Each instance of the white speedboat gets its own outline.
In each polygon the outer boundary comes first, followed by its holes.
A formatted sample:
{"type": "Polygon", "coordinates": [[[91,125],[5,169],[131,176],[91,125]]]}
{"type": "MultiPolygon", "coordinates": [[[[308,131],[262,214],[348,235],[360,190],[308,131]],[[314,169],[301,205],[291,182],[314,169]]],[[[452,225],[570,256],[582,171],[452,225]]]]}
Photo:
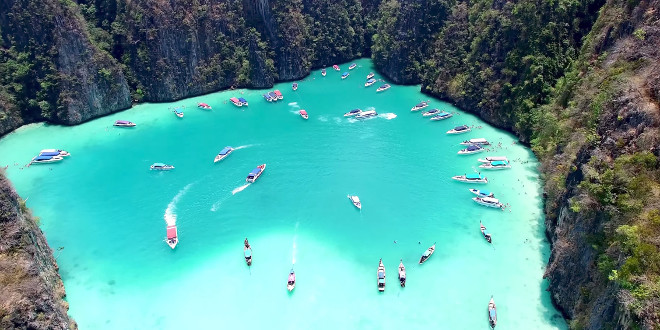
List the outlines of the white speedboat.
{"type": "Polygon", "coordinates": [[[276,95],[278,100],[282,100],[283,99],[283,95],[279,90],[275,90],[272,92],[276,95]]]}
{"type": "Polygon", "coordinates": [[[392,87],[390,86],[392,85],[386,84],[385,84],[381,86],[375,91],[378,92],[384,91],[386,90],[392,87]]]}
{"type": "Polygon", "coordinates": [[[471,145],[466,148],[459,151],[458,152],[459,155],[466,155],[478,153],[485,151],[485,149],[477,145],[471,145]]]}
{"type": "Polygon", "coordinates": [[[238,98],[238,100],[243,104],[241,105],[248,106],[248,102],[245,98],[241,97],[238,98]]]}
{"type": "Polygon", "coordinates": [[[70,153],[64,150],[58,149],[44,149],[40,151],[40,156],[58,156],[63,157],[70,156],[70,153]]]}
{"type": "Polygon", "coordinates": [[[365,82],[364,86],[367,87],[368,87],[374,84],[377,81],[374,79],[369,79],[365,82]]]}
{"type": "Polygon", "coordinates": [[[480,189],[469,189],[469,191],[476,195],[480,197],[494,197],[494,193],[491,192],[486,190],[480,189]]]}
{"type": "Polygon", "coordinates": [[[350,74],[348,72],[344,72],[341,77],[341,79],[346,79],[350,74]]]}
{"type": "Polygon", "coordinates": [[[411,111],[418,111],[425,108],[429,106],[428,102],[424,101],[425,102],[421,102],[411,108],[411,111]]]}
{"type": "Polygon", "coordinates": [[[374,110],[366,110],[368,111],[364,111],[355,116],[356,119],[366,119],[374,117],[375,117],[379,114],[374,110]]]}
{"type": "Polygon", "coordinates": [[[300,116],[304,119],[308,119],[309,117],[308,113],[304,109],[299,111],[300,116]]]}
{"type": "Polygon", "coordinates": [[[460,134],[469,132],[472,130],[466,125],[460,125],[462,126],[458,126],[448,131],[447,130],[447,134],[460,134]]]}
{"type": "Polygon", "coordinates": [[[478,159],[478,161],[484,163],[488,163],[494,161],[508,161],[507,157],[505,156],[491,156],[487,157],[478,159]]]}
{"type": "Polygon", "coordinates": [[[135,127],[136,125],[135,123],[128,121],[121,120],[117,120],[113,125],[113,126],[122,127],[135,127]]]}
{"type": "Polygon", "coordinates": [[[348,117],[355,116],[361,113],[363,111],[360,109],[354,109],[344,114],[344,117],[348,117]]]}
{"type": "Polygon", "coordinates": [[[266,167],[266,164],[263,164],[258,166],[249,173],[246,179],[246,182],[250,183],[254,183],[262,174],[266,167]]]}
{"type": "Polygon", "coordinates": [[[222,160],[227,157],[230,153],[234,151],[234,148],[228,146],[224,148],[219,152],[219,153],[214,159],[214,163],[222,160]]]}
{"type": "Polygon", "coordinates": [[[424,112],[421,114],[425,117],[432,116],[436,115],[440,113],[440,110],[438,109],[431,109],[431,110],[424,112]]]}
{"type": "Polygon", "coordinates": [[[366,79],[368,80],[371,79],[376,75],[372,72],[371,72],[367,75],[366,79]]]}
{"type": "Polygon", "coordinates": [[[473,138],[475,139],[466,140],[460,143],[462,145],[490,145],[490,143],[484,138],[473,138]]]}
{"type": "Polygon", "coordinates": [[[37,164],[50,163],[59,161],[63,160],[63,157],[59,156],[44,156],[40,155],[35,157],[31,160],[30,164],[37,164]]]}
{"type": "Polygon", "coordinates": [[[488,181],[486,177],[481,177],[481,175],[479,174],[464,174],[466,175],[456,176],[452,177],[452,179],[462,182],[477,183],[487,183],[488,181]]]}
{"type": "Polygon", "coordinates": [[[349,67],[349,71],[350,70],[354,69],[357,65],[356,63],[352,63],[349,67]]]}
{"type": "Polygon", "coordinates": [[[347,197],[349,198],[355,207],[361,210],[361,203],[359,197],[357,196],[348,195],[347,197]]]}
{"type": "Polygon", "coordinates": [[[479,166],[481,168],[494,170],[511,168],[510,162],[508,161],[492,161],[488,163],[485,163],[479,166]]]}
{"type": "Polygon", "coordinates": [[[443,111],[435,115],[430,118],[431,121],[437,121],[447,119],[452,117],[453,115],[450,113],[443,111]]]}
{"type": "Polygon", "coordinates": [[[497,199],[490,197],[475,197],[471,199],[481,205],[483,205],[489,207],[504,209],[504,205],[497,199]]]}
{"type": "Polygon", "coordinates": [[[166,243],[173,249],[175,248],[178,243],[178,236],[177,229],[176,225],[170,225],[172,226],[167,226],[167,230],[166,228],[167,234],[166,243]]]}
{"type": "Polygon", "coordinates": [[[150,166],[151,171],[152,170],[169,170],[174,169],[174,166],[165,164],[163,163],[155,163],[150,166]]]}
{"type": "Polygon", "coordinates": [[[386,284],[385,277],[386,275],[385,268],[382,262],[382,259],[380,259],[377,274],[378,291],[383,292],[385,289],[385,282],[386,284]]]}

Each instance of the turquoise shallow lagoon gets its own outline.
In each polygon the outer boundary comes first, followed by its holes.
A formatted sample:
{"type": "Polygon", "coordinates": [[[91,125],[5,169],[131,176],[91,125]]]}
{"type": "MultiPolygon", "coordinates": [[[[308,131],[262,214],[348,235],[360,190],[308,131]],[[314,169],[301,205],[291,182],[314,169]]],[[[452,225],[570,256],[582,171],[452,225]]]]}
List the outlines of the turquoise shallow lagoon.
{"type": "Polygon", "coordinates": [[[145,104],[74,127],[28,125],[0,140],[1,166],[9,165],[8,175],[37,217],[57,258],[73,316],[82,329],[377,329],[487,329],[487,303],[493,294],[498,306],[498,329],[564,329],[567,325],[552,305],[542,277],[550,250],[543,233],[541,190],[536,158],[510,134],[491,127],[476,117],[432,98],[430,107],[455,112],[454,118],[434,123],[409,108],[428,97],[419,92],[419,86],[393,86],[389,91],[375,93],[380,83],[364,88],[365,76],[374,68],[365,58],[345,81],[331,68],[325,78],[317,71],[299,82],[299,90],[292,92],[290,83],[277,84],[285,100],[269,104],[261,96],[265,91],[245,90],[226,91],[166,104],[145,104]],[[511,170],[483,172],[491,182],[480,187],[493,191],[500,200],[512,206],[505,211],[480,206],[472,201],[471,185],[452,181],[451,176],[474,172],[479,157],[504,155],[515,161],[511,170]],[[62,148],[73,154],[60,163],[23,167],[41,148],[62,148]],[[457,156],[461,140],[483,137],[498,146],[483,154],[457,156]],[[180,242],[174,251],[164,243],[166,219],[177,220],[180,242]],[[342,117],[353,108],[374,109],[382,115],[364,122],[342,117]],[[381,257],[387,270],[387,288],[383,294],[377,291],[376,270],[381,257]],[[257,182],[245,187],[245,176],[256,166],[265,162],[268,168],[257,182]],[[247,236],[255,252],[252,268],[245,265],[242,247],[247,236]],[[222,162],[213,164],[213,157],[227,144],[239,148],[222,162]],[[287,274],[294,262],[298,282],[293,294],[286,291],[287,274]],[[398,286],[397,267],[401,258],[408,269],[407,287],[398,286]],[[471,133],[447,136],[446,131],[460,124],[476,125],[471,133]],[[437,251],[424,265],[417,265],[421,253],[436,241],[437,251]],[[177,167],[169,172],[149,171],[150,164],[161,161],[177,167]],[[494,237],[490,246],[478,230],[481,219],[494,237]],[[232,96],[247,98],[250,106],[238,108],[227,101],[232,96]],[[364,204],[361,212],[353,207],[346,195],[357,194],[364,204]],[[115,128],[111,124],[118,119],[136,122],[136,128],[115,128]],[[186,106],[184,119],[177,118],[168,107],[186,106]],[[212,111],[196,109],[197,101],[212,105],[212,111]],[[306,122],[296,112],[305,108],[311,117],[306,122]]]}

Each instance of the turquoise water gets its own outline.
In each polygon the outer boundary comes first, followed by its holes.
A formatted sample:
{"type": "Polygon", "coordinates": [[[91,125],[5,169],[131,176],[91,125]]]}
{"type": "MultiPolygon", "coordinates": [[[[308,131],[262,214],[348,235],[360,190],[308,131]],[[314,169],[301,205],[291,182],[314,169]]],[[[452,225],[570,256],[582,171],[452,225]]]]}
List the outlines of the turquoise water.
{"type": "Polygon", "coordinates": [[[454,118],[433,123],[409,108],[428,97],[419,93],[419,86],[393,86],[389,91],[375,93],[380,83],[364,88],[365,76],[374,68],[365,58],[346,80],[332,68],[324,78],[319,71],[300,81],[298,91],[292,91],[290,83],[277,84],[285,100],[269,104],[261,96],[265,91],[244,90],[226,91],[166,104],[145,104],[74,127],[28,125],[0,140],[1,166],[9,165],[8,175],[37,217],[57,258],[73,316],[82,329],[164,329],[189,328],[298,329],[487,329],[487,304],[492,294],[498,306],[498,329],[566,329],[566,324],[551,304],[542,275],[550,252],[542,230],[543,219],[537,161],[529,150],[515,143],[515,137],[443,102],[432,99],[430,107],[455,112],[454,118]],[[481,186],[512,207],[504,211],[478,206],[467,189],[475,186],[450,180],[451,176],[470,173],[478,166],[477,157],[504,155],[515,161],[511,170],[483,172],[491,182],[481,186]],[[73,155],[58,164],[23,166],[43,148],[63,148],[73,155]],[[482,154],[458,156],[459,142],[481,136],[502,147],[482,154]],[[166,221],[177,221],[180,243],[173,251],[164,243],[166,221]],[[342,114],[354,108],[374,108],[381,116],[363,121],[344,118],[342,114]],[[388,273],[385,293],[377,291],[376,270],[381,257],[388,273]],[[246,186],[245,177],[255,166],[266,162],[266,171],[256,183],[246,186]],[[244,265],[243,238],[248,237],[255,253],[252,268],[244,265]],[[407,287],[398,286],[397,267],[401,258],[408,269],[407,287]],[[450,136],[444,132],[460,124],[476,125],[471,133],[450,136]],[[294,263],[298,282],[292,294],[286,291],[287,274],[294,263]],[[213,157],[227,144],[239,149],[215,165],[213,157]],[[417,265],[421,253],[436,241],[436,252],[424,265],[417,265]],[[176,166],[169,172],[149,171],[149,166],[156,161],[176,166]],[[227,101],[232,96],[248,98],[249,107],[237,108],[227,101]],[[494,237],[490,246],[478,230],[481,219],[494,237]],[[364,208],[359,212],[346,197],[348,193],[360,196],[364,208]],[[136,128],[115,128],[111,124],[118,119],[136,122],[136,128]],[[167,107],[185,105],[185,117],[179,120],[167,107]],[[210,103],[212,111],[196,109],[196,102],[210,103]],[[311,117],[306,122],[296,112],[305,108],[311,117]]]}

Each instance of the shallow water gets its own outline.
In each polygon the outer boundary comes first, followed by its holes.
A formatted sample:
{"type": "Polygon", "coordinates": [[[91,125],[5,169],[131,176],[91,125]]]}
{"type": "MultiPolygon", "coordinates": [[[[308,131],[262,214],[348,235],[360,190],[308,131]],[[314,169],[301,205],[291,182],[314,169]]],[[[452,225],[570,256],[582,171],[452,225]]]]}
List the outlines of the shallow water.
{"type": "Polygon", "coordinates": [[[498,329],[562,329],[567,327],[552,305],[542,277],[550,250],[541,229],[543,220],[537,162],[530,150],[514,143],[517,139],[446,103],[431,99],[431,107],[456,113],[453,118],[433,123],[409,108],[430,97],[420,94],[418,86],[393,86],[389,91],[375,93],[380,83],[364,88],[365,77],[374,68],[365,58],[345,81],[330,67],[325,78],[316,70],[292,92],[290,83],[277,84],[285,99],[271,104],[261,98],[264,91],[245,90],[226,91],[166,104],[145,104],[74,127],[28,125],[0,140],[1,166],[9,165],[8,175],[41,222],[44,231],[57,256],[72,315],[82,329],[152,329],[201,328],[286,329],[487,329],[487,303],[493,294],[498,307],[498,329]],[[481,187],[454,181],[450,177],[476,171],[478,157],[504,155],[514,161],[512,170],[482,171],[491,182],[481,187]],[[60,163],[24,166],[41,148],[62,148],[73,154],[60,163]],[[503,211],[476,205],[468,188],[486,188],[511,207],[503,211]],[[496,144],[488,153],[458,156],[462,140],[483,137],[496,144]],[[166,222],[177,222],[180,242],[174,251],[164,243],[166,222]],[[380,116],[362,121],[345,118],[342,114],[354,108],[375,109],[380,116]],[[388,273],[385,293],[377,291],[376,270],[381,257],[388,273]],[[256,183],[247,185],[244,178],[255,166],[266,162],[266,170],[256,183]],[[245,266],[242,247],[246,236],[254,249],[252,267],[245,266]],[[444,132],[460,124],[475,125],[471,133],[450,136],[444,132]],[[398,286],[397,267],[401,258],[407,268],[407,287],[398,286]],[[298,280],[293,293],[286,292],[287,275],[293,263],[298,280]],[[238,149],[215,165],[214,156],[227,144],[238,149]],[[149,171],[150,164],[161,161],[177,167],[169,172],[149,171]],[[419,256],[436,241],[437,252],[421,266],[419,256]],[[231,96],[245,97],[251,105],[239,109],[227,101],[231,96]],[[490,246],[478,230],[480,219],[494,237],[490,246]],[[136,122],[136,128],[115,128],[111,124],[118,119],[136,122]],[[359,212],[345,196],[358,194],[364,207],[359,212]],[[185,105],[185,118],[179,119],[167,108],[185,105]],[[212,105],[212,111],[196,109],[197,101],[212,105]],[[306,122],[296,112],[305,108],[311,117],[306,122]]]}

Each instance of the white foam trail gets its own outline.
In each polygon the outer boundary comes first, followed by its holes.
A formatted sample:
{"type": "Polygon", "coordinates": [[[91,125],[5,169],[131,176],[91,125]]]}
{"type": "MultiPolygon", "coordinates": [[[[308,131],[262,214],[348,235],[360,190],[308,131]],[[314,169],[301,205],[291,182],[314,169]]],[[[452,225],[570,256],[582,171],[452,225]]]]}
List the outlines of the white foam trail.
{"type": "Polygon", "coordinates": [[[214,212],[217,211],[217,210],[221,204],[222,204],[223,200],[218,200],[220,201],[215,202],[212,206],[210,210],[210,211],[214,212]]]}
{"type": "Polygon", "coordinates": [[[170,202],[165,210],[164,219],[168,225],[175,225],[177,216],[176,212],[176,206],[181,197],[182,197],[193,184],[194,183],[190,183],[180,190],[170,202]]]}
{"type": "Polygon", "coordinates": [[[232,195],[236,195],[235,194],[242,191],[247,188],[250,184],[251,183],[248,183],[244,185],[236,188],[232,190],[232,195]]]}
{"type": "Polygon", "coordinates": [[[292,102],[287,104],[290,106],[297,106],[297,102],[292,102]]]}
{"type": "Polygon", "coordinates": [[[336,117],[332,118],[334,119],[335,123],[340,124],[342,122],[341,118],[336,117]]]}
{"type": "Polygon", "coordinates": [[[382,113],[384,114],[380,114],[379,117],[384,118],[388,120],[390,120],[395,118],[398,116],[394,113],[382,113]]]}
{"type": "Polygon", "coordinates": [[[328,118],[324,116],[319,116],[318,119],[323,122],[327,122],[328,120],[328,118]]]}
{"type": "Polygon", "coordinates": [[[247,148],[257,145],[255,144],[251,144],[247,145],[244,145],[234,148],[234,150],[238,150],[247,148]]]}

